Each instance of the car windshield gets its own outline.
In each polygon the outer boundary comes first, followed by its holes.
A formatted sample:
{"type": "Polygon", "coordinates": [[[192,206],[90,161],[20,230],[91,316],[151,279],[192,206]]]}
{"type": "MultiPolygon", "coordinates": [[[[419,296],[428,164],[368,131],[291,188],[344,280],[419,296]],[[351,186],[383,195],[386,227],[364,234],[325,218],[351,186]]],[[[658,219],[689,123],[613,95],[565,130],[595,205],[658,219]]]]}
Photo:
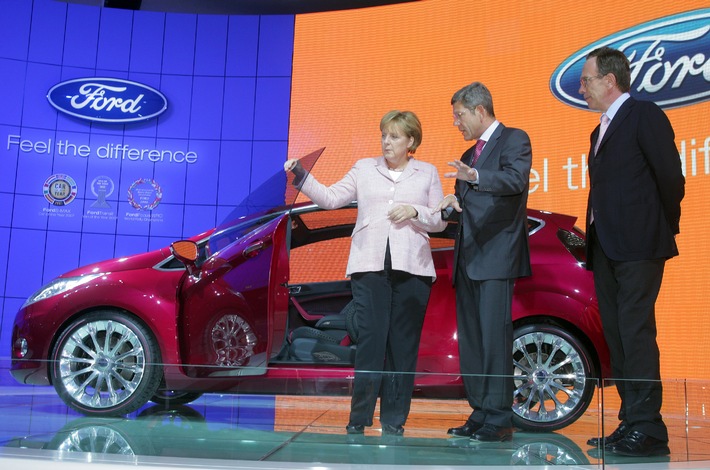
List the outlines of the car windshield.
{"type": "MultiPolygon", "coordinates": [[[[235,207],[213,233],[207,243],[207,256],[213,254],[247,235],[260,226],[268,222],[291,208],[297,199],[299,191],[292,183],[294,178],[293,174],[279,170],[246,197],[242,202],[235,207]]],[[[305,170],[310,172],[325,148],[321,148],[299,159],[301,164],[305,170]]]]}

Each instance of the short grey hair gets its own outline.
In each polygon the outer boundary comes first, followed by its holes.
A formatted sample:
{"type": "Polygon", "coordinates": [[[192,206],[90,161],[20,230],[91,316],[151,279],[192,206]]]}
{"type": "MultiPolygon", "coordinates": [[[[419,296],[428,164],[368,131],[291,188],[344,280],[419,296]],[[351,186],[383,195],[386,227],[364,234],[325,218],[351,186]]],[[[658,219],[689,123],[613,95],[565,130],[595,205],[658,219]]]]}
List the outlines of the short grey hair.
{"type": "Polygon", "coordinates": [[[451,99],[451,105],[460,102],[463,106],[472,111],[481,104],[490,116],[495,118],[492,96],[490,92],[486,86],[479,82],[473,82],[457,91],[451,99]]]}

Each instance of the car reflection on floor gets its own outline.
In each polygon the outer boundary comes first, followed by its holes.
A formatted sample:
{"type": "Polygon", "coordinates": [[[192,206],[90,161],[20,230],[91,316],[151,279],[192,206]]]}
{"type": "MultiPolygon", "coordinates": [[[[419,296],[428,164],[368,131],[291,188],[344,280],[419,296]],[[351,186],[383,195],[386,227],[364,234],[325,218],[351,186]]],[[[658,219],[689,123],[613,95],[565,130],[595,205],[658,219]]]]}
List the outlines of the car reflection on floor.
{"type": "Polygon", "coordinates": [[[5,446],[16,447],[30,446],[64,454],[79,453],[108,454],[126,456],[179,457],[204,459],[341,463],[353,462],[364,463],[462,465],[588,465],[590,461],[583,451],[570,439],[557,433],[517,433],[513,443],[476,444],[464,439],[378,436],[370,435],[352,437],[345,434],[269,431],[246,425],[236,428],[225,422],[209,422],[202,413],[190,406],[167,408],[155,405],[142,410],[130,419],[108,418],[78,418],[70,421],[53,435],[28,436],[9,440],[5,446]]]}

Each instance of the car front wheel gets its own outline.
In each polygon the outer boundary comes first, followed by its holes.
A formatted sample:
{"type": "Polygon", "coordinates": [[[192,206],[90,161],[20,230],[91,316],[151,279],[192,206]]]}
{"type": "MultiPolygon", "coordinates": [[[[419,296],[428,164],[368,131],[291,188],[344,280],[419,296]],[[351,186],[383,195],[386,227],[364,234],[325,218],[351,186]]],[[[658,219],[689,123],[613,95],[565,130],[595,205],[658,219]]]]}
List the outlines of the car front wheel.
{"type": "Polygon", "coordinates": [[[50,367],[53,384],[62,400],[69,406],[84,414],[92,416],[122,416],[136,410],[148,402],[158,389],[162,378],[159,350],[155,339],[147,328],[131,316],[116,311],[96,311],[77,319],[62,332],[53,350],[50,367]]]}
{"type": "Polygon", "coordinates": [[[202,393],[192,392],[187,392],[168,390],[158,390],[151,399],[151,401],[164,407],[169,407],[182,405],[190,403],[196,400],[202,396],[202,393]]]}
{"type": "Polygon", "coordinates": [[[554,431],[569,425],[578,419],[590,405],[596,381],[591,377],[592,372],[590,355],[585,347],[578,339],[558,326],[549,324],[529,324],[515,329],[513,351],[514,375],[514,401],[513,406],[515,426],[526,431],[554,431]]]}

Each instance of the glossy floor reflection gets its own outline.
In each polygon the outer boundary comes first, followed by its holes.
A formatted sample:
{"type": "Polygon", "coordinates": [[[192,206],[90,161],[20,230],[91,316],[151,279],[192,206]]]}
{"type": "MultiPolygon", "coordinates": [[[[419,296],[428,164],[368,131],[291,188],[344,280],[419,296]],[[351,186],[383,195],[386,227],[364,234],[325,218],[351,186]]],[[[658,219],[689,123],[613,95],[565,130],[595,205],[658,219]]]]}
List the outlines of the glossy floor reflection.
{"type": "MultiPolygon", "coordinates": [[[[50,463],[63,462],[108,462],[135,465],[211,468],[262,465],[254,468],[335,468],[352,465],[398,467],[431,465],[438,467],[490,466],[503,467],[533,467],[566,466],[573,468],[705,468],[710,460],[710,427],[705,416],[705,385],[682,382],[664,384],[666,400],[664,416],[671,430],[671,457],[643,459],[613,456],[588,447],[585,440],[600,433],[599,396],[583,417],[571,426],[554,433],[516,433],[512,442],[490,444],[476,443],[464,438],[449,438],[445,432],[448,427],[460,425],[469,412],[464,400],[437,400],[415,399],[404,437],[383,436],[378,425],[368,428],[364,436],[348,436],[344,431],[349,409],[348,397],[293,397],[206,395],[191,404],[168,409],[151,404],[124,419],[86,418],[68,409],[50,387],[0,386],[0,442],[3,446],[0,459],[33,458],[50,463]]],[[[604,422],[609,431],[616,426],[613,389],[606,389],[604,422]]]]}

